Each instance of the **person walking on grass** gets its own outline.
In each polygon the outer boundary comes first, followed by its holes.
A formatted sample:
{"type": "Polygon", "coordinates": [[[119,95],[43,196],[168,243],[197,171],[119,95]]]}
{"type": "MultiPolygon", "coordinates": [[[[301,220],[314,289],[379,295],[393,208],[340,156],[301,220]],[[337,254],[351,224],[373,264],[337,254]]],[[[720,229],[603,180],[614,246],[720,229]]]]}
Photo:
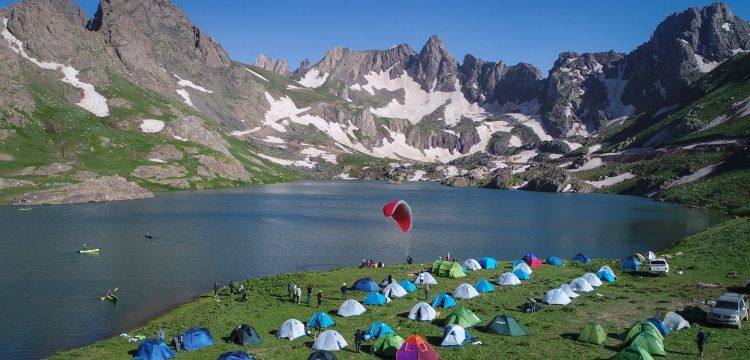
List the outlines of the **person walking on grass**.
{"type": "Polygon", "coordinates": [[[319,291],[317,295],[317,307],[320,307],[322,305],[323,297],[322,291],[319,291]]]}
{"type": "Polygon", "coordinates": [[[310,283],[307,287],[307,293],[306,301],[308,306],[311,306],[312,295],[313,287],[310,283]]]}
{"type": "Polygon", "coordinates": [[[218,283],[219,282],[215,282],[213,286],[214,294],[215,292],[215,297],[217,297],[219,288],[218,283]]]}
{"type": "Polygon", "coordinates": [[[701,327],[696,337],[696,341],[699,353],[700,358],[703,358],[704,352],[704,347],[708,340],[708,335],[705,330],[705,329],[701,327]]]}
{"type": "Polygon", "coordinates": [[[158,336],[161,341],[164,341],[165,339],[165,333],[163,327],[160,327],[159,331],[158,332],[158,336]]]}
{"type": "Polygon", "coordinates": [[[296,287],[296,303],[299,304],[300,304],[301,300],[302,291],[300,286],[296,287]]]}
{"type": "Polygon", "coordinates": [[[363,340],[363,333],[358,329],[357,329],[354,336],[355,338],[355,351],[358,353],[360,353],[363,340]]]}
{"type": "Polygon", "coordinates": [[[428,300],[429,298],[429,284],[423,281],[422,284],[422,285],[424,292],[425,300],[428,300]]]}
{"type": "Polygon", "coordinates": [[[347,299],[347,289],[348,291],[347,284],[345,283],[343,283],[340,289],[343,301],[347,299]]]}
{"type": "Polygon", "coordinates": [[[293,285],[291,281],[288,281],[287,285],[288,297],[290,297],[291,299],[292,295],[293,285]]]}
{"type": "Polygon", "coordinates": [[[293,284],[292,289],[292,302],[294,303],[298,302],[296,300],[297,287],[296,284],[293,284]]]}

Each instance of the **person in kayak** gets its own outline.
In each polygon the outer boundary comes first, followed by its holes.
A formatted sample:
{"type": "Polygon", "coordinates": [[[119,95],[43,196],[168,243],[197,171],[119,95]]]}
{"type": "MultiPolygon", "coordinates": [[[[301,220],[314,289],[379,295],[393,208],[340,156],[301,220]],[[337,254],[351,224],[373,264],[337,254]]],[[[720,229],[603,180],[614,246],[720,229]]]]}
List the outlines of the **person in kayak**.
{"type": "Polygon", "coordinates": [[[151,234],[147,232],[147,233],[144,234],[145,238],[151,239],[152,237],[152,235],[151,234]]]}

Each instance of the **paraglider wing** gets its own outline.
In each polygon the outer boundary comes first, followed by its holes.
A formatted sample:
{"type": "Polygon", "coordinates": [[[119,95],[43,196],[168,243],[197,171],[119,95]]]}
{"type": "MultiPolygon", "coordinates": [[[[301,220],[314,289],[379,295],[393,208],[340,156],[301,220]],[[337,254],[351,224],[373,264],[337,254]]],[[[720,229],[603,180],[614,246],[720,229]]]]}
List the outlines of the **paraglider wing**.
{"type": "Polygon", "coordinates": [[[398,225],[400,229],[404,232],[410,231],[412,224],[412,213],[408,203],[402,200],[395,200],[383,206],[383,212],[385,217],[390,217],[394,219],[398,225]]]}

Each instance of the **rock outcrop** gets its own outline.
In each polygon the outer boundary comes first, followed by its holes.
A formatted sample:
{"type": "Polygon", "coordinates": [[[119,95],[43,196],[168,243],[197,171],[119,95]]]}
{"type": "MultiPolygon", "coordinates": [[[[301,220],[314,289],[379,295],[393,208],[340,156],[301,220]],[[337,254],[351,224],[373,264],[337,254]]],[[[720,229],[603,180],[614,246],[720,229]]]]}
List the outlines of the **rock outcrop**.
{"type": "Polygon", "coordinates": [[[93,179],[88,179],[76,184],[65,185],[57,188],[30,193],[30,195],[25,197],[26,200],[25,205],[53,204],[64,204],[140,199],[152,198],[154,194],[150,191],[142,188],[135,183],[129,182],[124,178],[119,176],[107,176],[93,179]]]}
{"type": "Polygon", "coordinates": [[[255,65],[256,66],[283,76],[291,76],[291,72],[288,64],[282,57],[277,60],[262,54],[256,58],[255,65]]]}

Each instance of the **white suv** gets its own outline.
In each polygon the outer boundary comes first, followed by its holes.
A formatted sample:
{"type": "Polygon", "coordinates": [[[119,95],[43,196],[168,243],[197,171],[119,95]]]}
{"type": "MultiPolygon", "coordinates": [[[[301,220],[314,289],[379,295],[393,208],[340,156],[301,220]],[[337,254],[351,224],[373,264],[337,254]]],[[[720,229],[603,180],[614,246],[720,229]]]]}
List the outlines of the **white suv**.
{"type": "Polygon", "coordinates": [[[665,259],[663,258],[658,258],[651,260],[649,264],[649,272],[652,274],[668,274],[669,272],[669,265],[665,259]]]}

